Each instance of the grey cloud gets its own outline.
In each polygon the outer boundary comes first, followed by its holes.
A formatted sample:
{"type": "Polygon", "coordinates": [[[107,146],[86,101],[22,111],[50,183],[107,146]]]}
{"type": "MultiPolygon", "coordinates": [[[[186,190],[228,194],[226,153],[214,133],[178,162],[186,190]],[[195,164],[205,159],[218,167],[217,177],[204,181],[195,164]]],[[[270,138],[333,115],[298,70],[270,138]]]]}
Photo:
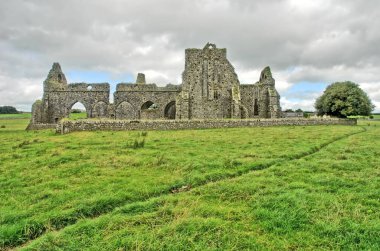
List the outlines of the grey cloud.
{"type": "MultiPolygon", "coordinates": [[[[169,0],[155,1],[151,0],[127,1],[118,0],[106,1],[97,0],[85,1],[71,0],[61,1],[37,0],[33,1],[12,0],[0,2],[0,75],[15,82],[0,89],[0,103],[6,102],[5,96],[22,91],[24,82],[19,79],[26,78],[31,80],[31,85],[40,86],[41,82],[34,82],[46,75],[52,62],[60,61],[64,70],[93,70],[105,71],[115,74],[135,74],[142,71],[153,72],[153,76],[146,77],[153,82],[168,82],[177,83],[184,66],[184,49],[190,47],[201,47],[207,42],[213,42],[228,49],[228,57],[239,67],[238,72],[257,71],[270,64],[276,78],[276,73],[291,72],[281,77],[290,83],[303,81],[328,82],[350,80],[360,83],[372,83],[380,89],[378,75],[380,62],[378,46],[380,42],[380,2],[374,0],[342,1],[319,0],[314,1],[278,0],[262,1],[240,0],[197,0],[193,1],[179,0],[169,0]]],[[[35,93],[28,93],[28,101],[37,98],[35,93]]],[[[27,97],[21,97],[14,102],[22,104],[27,97]]]]}

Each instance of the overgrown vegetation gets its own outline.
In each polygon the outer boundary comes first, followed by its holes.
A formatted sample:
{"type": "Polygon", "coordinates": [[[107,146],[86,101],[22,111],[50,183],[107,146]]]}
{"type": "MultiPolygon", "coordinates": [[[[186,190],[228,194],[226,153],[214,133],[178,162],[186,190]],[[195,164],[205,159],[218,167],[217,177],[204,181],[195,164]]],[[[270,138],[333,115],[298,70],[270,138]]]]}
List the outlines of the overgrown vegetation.
{"type": "Polygon", "coordinates": [[[380,128],[373,120],[365,132],[362,127],[338,126],[325,126],[249,128],[173,131],[127,132],[81,132],[58,136],[52,131],[23,132],[28,120],[1,120],[6,127],[0,131],[0,189],[0,247],[5,248],[20,246],[28,242],[23,248],[33,250],[75,250],[92,249],[100,250],[135,249],[146,250],[219,249],[223,250],[268,249],[379,249],[380,216],[378,211],[379,203],[377,193],[380,182],[378,172],[379,160],[380,128]],[[143,142],[143,148],[124,147],[129,142],[143,142]]]}

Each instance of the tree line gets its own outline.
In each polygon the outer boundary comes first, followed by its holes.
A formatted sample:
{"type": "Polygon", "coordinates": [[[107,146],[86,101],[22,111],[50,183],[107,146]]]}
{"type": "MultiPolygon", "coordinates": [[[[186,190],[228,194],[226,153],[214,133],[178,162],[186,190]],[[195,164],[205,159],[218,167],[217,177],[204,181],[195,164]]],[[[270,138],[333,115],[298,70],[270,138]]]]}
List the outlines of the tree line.
{"type": "Polygon", "coordinates": [[[15,107],[11,106],[0,106],[0,114],[16,114],[20,113],[15,107]]]}

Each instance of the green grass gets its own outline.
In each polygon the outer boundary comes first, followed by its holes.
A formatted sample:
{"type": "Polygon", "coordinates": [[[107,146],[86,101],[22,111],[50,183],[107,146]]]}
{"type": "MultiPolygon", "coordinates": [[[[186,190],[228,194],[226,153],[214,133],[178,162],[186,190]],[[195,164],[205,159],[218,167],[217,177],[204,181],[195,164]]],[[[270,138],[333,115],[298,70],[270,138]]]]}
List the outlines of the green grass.
{"type": "MultiPolygon", "coordinates": [[[[358,115],[356,116],[348,116],[348,118],[355,118],[359,120],[363,120],[364,118],[364,120],[371,119],[370,116],[364,116],[358,115]]],[[[372,114],[371,117],[372,115],[372,119],[380,119],[380,114],[372,114]]]]}
{"type": "Polygon", "coordinates": [[[0,247],[7,248],[17,246],[32,250],[133,249],[147,250],[218,249],[378,249],[380,224],[378,209],[379,173],[379,125],[371,124],[364,133],[362,127],[336,126],[278,127],[172,131],[126,132],[81,132],[58,136],[51,130],[31,132],[22,131],[28,120],[2,120],[6,127],[0,130],[1,145],[0,150],[0,247]],[[136,142],[144,142],[141,147],[133,147],[136,142]]]}
{"type": "Polygon", "coordinates": [[[0,124],[2,119],[30,119],[31,117],[31,113],[20,113],[18,114],[0,114],[0,124]]]}
{"type": "Polygon", "coordinates": [[[80,113],[70,113],[69,119],[72,120],[80,119],[84,119],[87,118],[87,114],[86,112],[82,112],[80,113]]]}

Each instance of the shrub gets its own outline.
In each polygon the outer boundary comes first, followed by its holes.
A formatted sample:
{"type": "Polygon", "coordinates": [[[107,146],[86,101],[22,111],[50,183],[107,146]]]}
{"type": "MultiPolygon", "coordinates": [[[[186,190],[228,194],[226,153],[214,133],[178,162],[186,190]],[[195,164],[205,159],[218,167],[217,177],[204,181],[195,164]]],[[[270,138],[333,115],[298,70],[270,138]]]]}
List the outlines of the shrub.
{"type": "Polygon", "coordinates": [[[142,133],[141,131],[141,136],[144,137],[145,137],[149,134],[148,133],[147,131],[143,131],[142,133]]]}
{"type": "Polygon", "coordinates": [[[0,128],[6,128],[6,126],[5,125],[1,125],[0,128]]]}
{"type": "Polygon", "coordinates": [[[142,148],[145,146],[145,139],[139,140],[140,139],[135,139],[133,142],[129,143],[124,147],[129,148],[135,149],[142,148]]]}

